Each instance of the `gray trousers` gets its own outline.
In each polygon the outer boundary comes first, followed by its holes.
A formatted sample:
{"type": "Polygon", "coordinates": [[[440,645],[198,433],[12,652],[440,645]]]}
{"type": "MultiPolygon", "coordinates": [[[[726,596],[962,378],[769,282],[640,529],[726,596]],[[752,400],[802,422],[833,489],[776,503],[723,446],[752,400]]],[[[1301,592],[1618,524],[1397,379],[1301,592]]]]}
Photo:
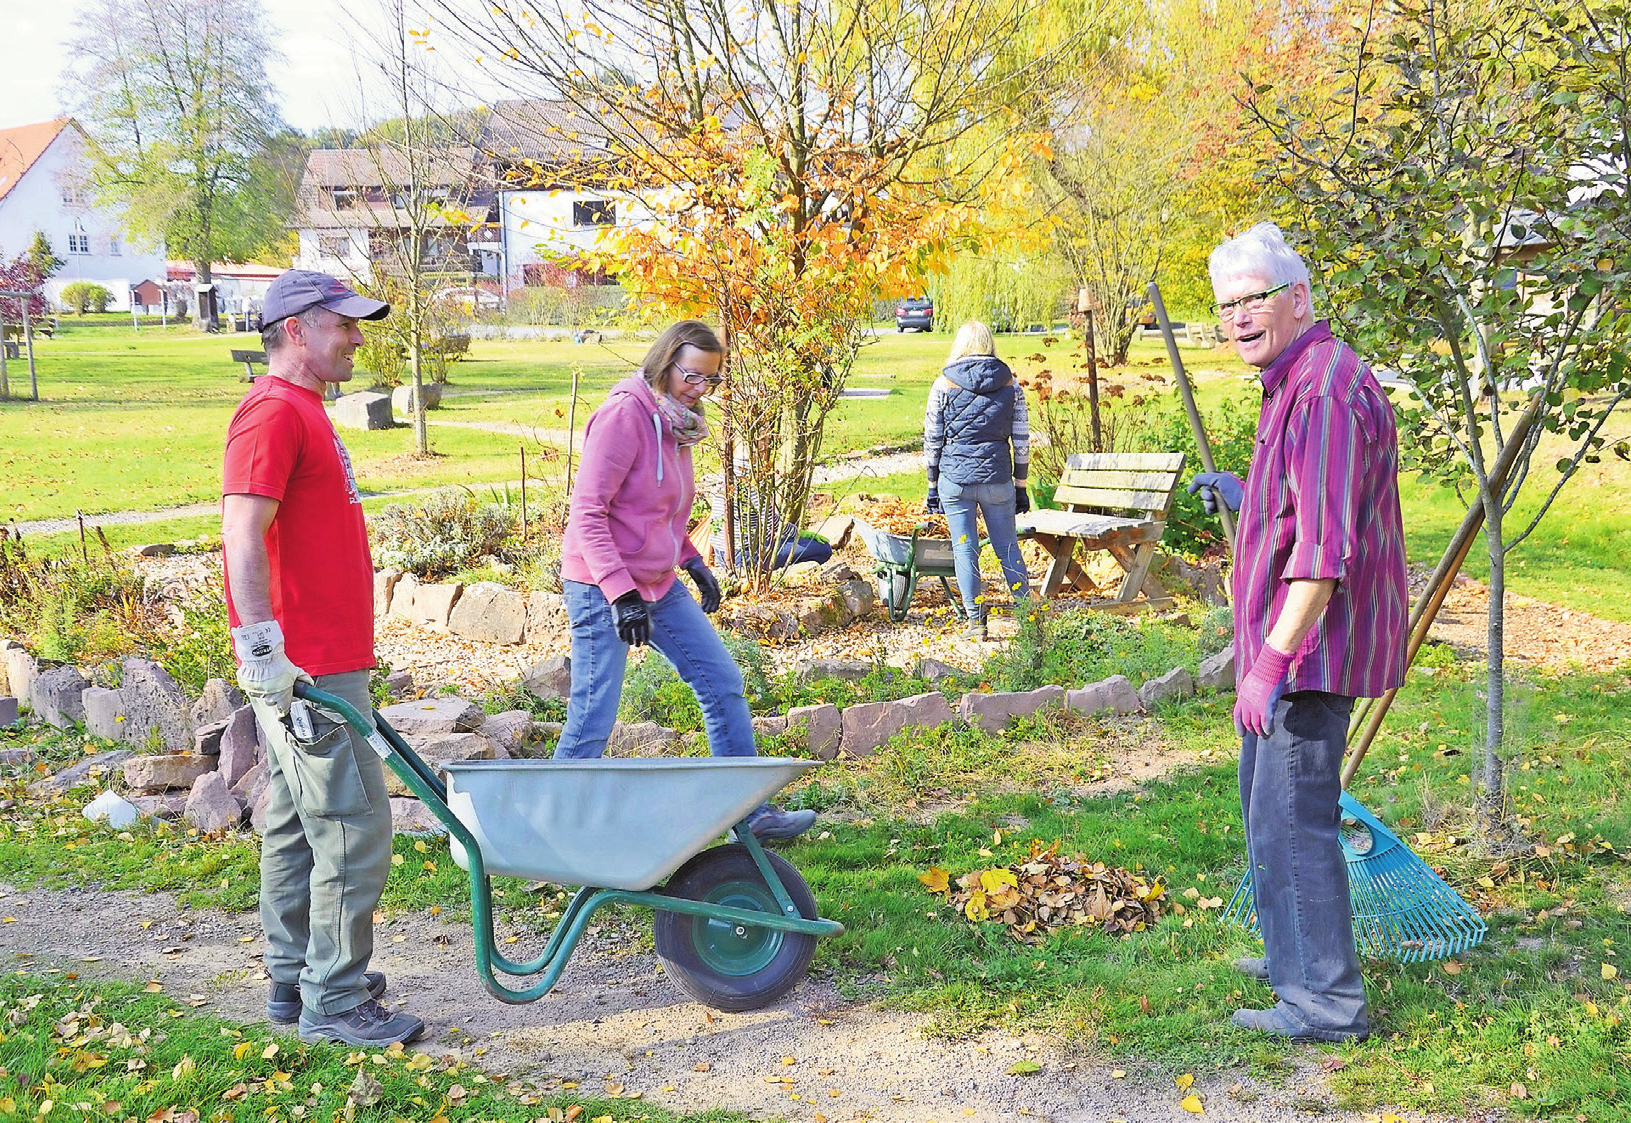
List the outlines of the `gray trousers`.
{"type": "MultiPolygon", "coordinates": [[[[313,711],[314,739],[309,745],[297,742],[270,708],[257,705],[256,711],[268,749],[266,756],[270,793],[262,839],[260,910],[268,945],[264,966],[274,982],[299,985],[304,1007],[324,1015],[348,1011],[369,998],[363,976],[373,950],[373,918],[390,866],[392,826],[383,762],[362,737],[313,711]]],[[[315,684],[371,715],[367,670],[316,677],[315,684]]]]}
{"type": "Polygon", "coordinates": [[[1279,702],[1267,737],[1244,734],[1239,769],[1239,785],[1257,913],[1272,987],[1287,1013],[1311,1030],[1343,1035],[1368,1031],[1366,998],[1354,943],[1346,863],[1339,839],[1340,769],[1354,698],[1313,690],[1287,693],[1279,702]]]}

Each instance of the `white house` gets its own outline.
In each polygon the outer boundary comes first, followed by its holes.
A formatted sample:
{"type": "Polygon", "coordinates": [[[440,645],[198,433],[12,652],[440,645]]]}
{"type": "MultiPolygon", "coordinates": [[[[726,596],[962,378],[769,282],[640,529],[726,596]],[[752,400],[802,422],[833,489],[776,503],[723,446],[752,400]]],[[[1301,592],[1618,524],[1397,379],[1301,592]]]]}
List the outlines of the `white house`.
{"type": "Polygon", "coordinates": [[[128,310],[131,289],[144,281],[164,282],[166,270],[162,247],[155,252],[132,245],[126,238],[121,214],[115,209],[97,205],[90,193],[86,134],[72,118],[61,119],[0,130],[0,257],[10,260],[28,251],[37,230],[45,232],[54,253],[66,263],[45,285],[46,296],[56,304],[63,287],[80,280],[101,284],[112,293],[114,309],[128,310]]]}

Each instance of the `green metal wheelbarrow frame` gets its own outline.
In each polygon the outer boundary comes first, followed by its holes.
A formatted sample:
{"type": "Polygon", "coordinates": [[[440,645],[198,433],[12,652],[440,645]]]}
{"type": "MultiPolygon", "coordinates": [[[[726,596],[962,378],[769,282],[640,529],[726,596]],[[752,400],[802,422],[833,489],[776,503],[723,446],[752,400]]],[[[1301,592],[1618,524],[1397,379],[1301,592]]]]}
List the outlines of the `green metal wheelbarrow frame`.
{"type": "Polygon", "coordinates": [[[924,577],[937,577],[959,619],[966,619],[967,613],[949,580],[956,577],[955,564],[950,558],[952,546],[951,539],[922,537],[923,526],[915,526],[909,538],[884,531],[857,520],[857,528],[875,560],[874,574],[880,579],[881,591],[891,622],[904,622],[918,581],[924,577]],[[924,558],[925,550],[937,551],[943,545],[948,557],[944,563],[924,558]]]}
{"type": "MultiPolygon", "coordinates": [[[[631,904],[659,911],[726,922],[737,930],[760,929],[817,937],[842,935],[845,930],[840,921],[803,917],[764,849],[742,820],[733,830],[739,844],[748,852],[779,908],[779,914],[674,896],[653,890],[639,891],[583,886],[577,890],[537,958],[519,963],[497,951],[491,885],[477,840],[449,806],[447,789],[441,778],[377,712],[372,723],[344,699],[299,682],[294,692],[316,707],[333,712],[368,742],[382,759],[463,845],[468,867],[477,971],[487,991],[503,1002],[517,1004],[534,1001],[553,989],[594,914],[610,904],[631,904]],[[515,989],[499,981],[494,970],[518,978],[542,976],[525,989],[515,989]]],[[[752,1008],[746,1005],[722,1008],[752,1008]]]]}

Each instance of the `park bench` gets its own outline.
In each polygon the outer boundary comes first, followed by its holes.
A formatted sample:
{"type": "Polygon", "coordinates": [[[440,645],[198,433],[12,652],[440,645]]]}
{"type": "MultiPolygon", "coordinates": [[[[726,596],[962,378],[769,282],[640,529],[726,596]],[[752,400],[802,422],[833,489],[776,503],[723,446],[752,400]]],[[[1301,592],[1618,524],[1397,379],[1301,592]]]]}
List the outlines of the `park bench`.
{"type": "Polygon", "coordinates": [[[1117,596],[1092,606],[1115,610],[1130,608],[1142,590],[1149,608],[1166,608],[1174,601],[1149,573],[1185,462],[1184,453],[1091,453],[1070,455],[1053,498],[1059,509],[1036,509],[1017,518],[1018,535],[1041,543],[1051,558],[1040,593],[1051,598],[1065,585],[1091,593],[1098,590],[1076,559],[1076,551],[1106,551],[1125,573],[1117,596]]]}
{"type": "Polygon", "coordinates": [[[265,350],[231,349],[231,355],[232,361],[243,365],[244,371],[242,381],[253,382],[257,375],[255,365],[263,366],[268,362],[265,350]]]}

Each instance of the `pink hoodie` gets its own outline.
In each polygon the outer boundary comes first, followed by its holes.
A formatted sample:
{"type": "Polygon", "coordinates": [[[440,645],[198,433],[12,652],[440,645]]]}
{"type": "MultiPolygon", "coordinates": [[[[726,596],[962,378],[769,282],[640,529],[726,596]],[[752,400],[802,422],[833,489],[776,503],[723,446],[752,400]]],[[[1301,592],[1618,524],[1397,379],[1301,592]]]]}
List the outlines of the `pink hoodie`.
{"type": "Polygon", "coordinates": [[[638,373],[620,382],[588,421],[562,549],[562,578],[599,586],[609,602],[634,589],[647,601],[660,600],[676,579],[675,568],[699,554],[685,534],[695,495],[691,449],[680,449],[657,408],[653,390],[638,373]]]}

